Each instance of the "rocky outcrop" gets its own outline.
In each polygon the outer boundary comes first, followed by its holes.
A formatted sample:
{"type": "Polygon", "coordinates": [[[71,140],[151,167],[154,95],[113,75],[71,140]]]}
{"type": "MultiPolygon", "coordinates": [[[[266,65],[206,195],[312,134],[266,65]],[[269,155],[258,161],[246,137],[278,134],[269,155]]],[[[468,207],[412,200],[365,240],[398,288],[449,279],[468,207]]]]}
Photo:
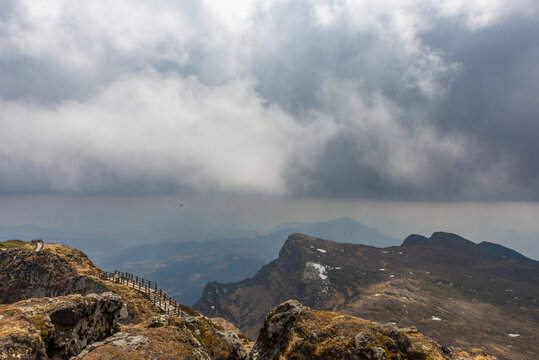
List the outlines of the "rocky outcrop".
{"type": "Polygon", "coordinates": [[[493,358],[478,349],[468,352],[458,349],[441,346],[432,340],[418,333],[413,329],[398,329],[394,324],[387,324],[383,325],[358,318],[329,312],[314,311],[302,305],[298,301],[291,300],[279,305],[268,314],[253,350],[249,356],[249,360],[267,360],[290,359],[300,360],[333,359],[368,359],[375,360],[398,359],[455,359],[488,360],[493,358]]]}
{"type": "Polygon", "coordinates": [[[136,351],[149,344],[148,338],[142,335],[132,335],[126,332],[119,332],[115,334],[103,340],[104,341],[95,342],[89,345],[77,356],[70,360],[78,360],[83,359],[94,350],[99,349],[103,347],[110,347],[130,351],[136,351]]]}
{"type": "Polygon", "coordinates": [[[219,360],[245,360],[249,349],[250,341],[241,335],[225,329],[214,323],[209,319],[196,312],[182,317],[162,316],[155,317],[137,325],[130,324],[123,326],[121,332],[101,341],[87,346],[76,359],[81,360],[114,359],[143,359],[208,360],[212,359],[219,360]]]}
{"type": "Polygon", "coordinates": [[[253,343],[223,319],[211,320],[187,306],[181,305],[181,318],[164,315],[146,295],[122,283],[99,279],[102,270],[95,267],[83,253],[62,245],[46,244],[40,252],[33,251],[31,244],[16,240],[0,243],[0,302],[8,303],[0,306],[0,359],[66,359],[75,358],[79,360],[116,359],[195,359],[244,360],[253,343]],[[57,296],[72,293],[87,294],[79,295],[57,296]],[[98,290],[101,294],[91,294],[98,290]]]}
{"type": "Polygon", "coordinates": [[[86,295],[92,293],[99,293],[109,291],[97,277],[100,271],[90,261],[84,254],[76,250],[60,245],[47,244],[41,252],[35,252],[23,246],[16,248],[0,248],[0,296],[0,303],[11,303],[25,299],[58,296],[73,294],[86,295]]]}
{"type": "Polygon", "coordinates": [[[37,359],[57,358],[62,359],[67,359],[78,354],[87,345],[105,338],[111,335],[118,330],[118,322],[128,317],[126,306],[121,297],[111,292],[100,294],[90,294],[86,296],[73,295],[53,298],[33,299],[22,301],[8,305],[0,305],[0,358],[37,359]]]}

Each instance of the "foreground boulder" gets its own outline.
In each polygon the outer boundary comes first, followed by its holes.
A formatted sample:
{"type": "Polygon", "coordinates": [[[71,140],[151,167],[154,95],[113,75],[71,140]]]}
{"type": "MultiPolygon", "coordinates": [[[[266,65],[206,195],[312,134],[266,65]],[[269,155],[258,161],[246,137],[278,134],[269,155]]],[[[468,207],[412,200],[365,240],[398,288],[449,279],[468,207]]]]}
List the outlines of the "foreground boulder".
{"type": "Polygon", "coordinates": [[[109,292],[101,294],[91,294],[86,296],[74,295],[53,298],[33,299],[22,301],[8,305],[0,305],[0,358],[37,359],[57,358],[66,359],[78,354],[84,347],[96,341],[104,339],[118,330],[118,323],[127,317],[127,310],[121,297],[113,293],[109,292]]]}
{"type": "Polygon", "coordinates": [[[251,342],[243,336],[229,330],[196,312],[185,307],[185,315],[181,317],[157,316],[137,324],[129,324],[122,326],[122,330],[107,339],[88,345],[74,360],[125,359],[141,359],[208,360],[212,359],[219,360],[245,360],[251,342]]]}
{"type": "Polygon", "coordinates": [[[318,359],[370,359],[374,360],[397,359],[453,359],[492,360],[492,357],[479,350],[474,350],[467,352],[460,349],[441,346],[431,339],[420,334],[414,328],[398,329],[394,324],[387,324],[383,325],[355,317],[330,312],[314,311],[294,300],[290,300],[279,305],[266,316],[265,321],[254,347],[249,357],[250,360],[307,359],[313,360],[318,359]]]}

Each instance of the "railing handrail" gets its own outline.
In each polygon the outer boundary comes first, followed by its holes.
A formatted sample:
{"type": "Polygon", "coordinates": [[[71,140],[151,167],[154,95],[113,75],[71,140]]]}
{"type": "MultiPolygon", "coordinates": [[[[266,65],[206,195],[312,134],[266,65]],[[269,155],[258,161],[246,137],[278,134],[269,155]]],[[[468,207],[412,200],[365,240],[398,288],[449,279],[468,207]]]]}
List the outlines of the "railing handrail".
{"type": "Polygon", "coordinates": [[[168,315],[180,316],[181,312],[180,303],[168,295],[159,287],[157,283],[129,273],[116,270],[113,272],[104,271],[101,277],[104,279],[117,281],[143,293],[154,304],[168,315]]]}

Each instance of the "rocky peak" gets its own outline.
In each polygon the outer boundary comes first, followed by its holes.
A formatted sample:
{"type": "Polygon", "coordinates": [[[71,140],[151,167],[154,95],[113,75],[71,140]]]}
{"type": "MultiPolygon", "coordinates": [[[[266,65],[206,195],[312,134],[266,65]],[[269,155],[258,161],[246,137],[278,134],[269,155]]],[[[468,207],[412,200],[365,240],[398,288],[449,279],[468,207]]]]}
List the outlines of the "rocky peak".
{"type": "Polygon", "coordinates": [[[43,250],[38,252],[32,251],[33,247],[21,241],[17,247],[2,247],[0,242],[0,282],[2,286],[0,290],[0,303],[12,303],[23,299],[74,294],[85,294],[106,292],[108,290],[98,278],[100,271],[82,252],[62,245],[52,244],[46,244],[43,250]]]}
{"type": "Polygon", "coordinates": [[[430,238],[415,234],[409,235],[403,242],[402,246],[422,246],[432,248],[441,248],[452,252],[456,254],[462,254],[468,256],[472,255],[477,257],[491,259],[496,259],[501,257],[496,251],[492,251],[489,247],[477,244],[456,234],[444,232],[434,232],[430,238]]]}
{"type": "Polygon", "coordinates": [[[302,360],[333,359],[368,359],[375,360],[398,359],[451,359],[492,360],[492,357],[479,350],[468,352],[440,345],[431,339],[422,335],[414,328],[399,329],[393,324],[381,324],[372,322],[355,317],[330,312],[314,311],[293,300],[281,304],[268,313],[252,352],[249,357],[250,360],[267,360],[290,359],[302,360]]]}
{"type": "Polygon", "coordinates": [[[401,246],[425,245],[427,245],[429,241],[430,240],[426,237],[421,235],[415,234],[411,234],[405,238],[401,246]]]}

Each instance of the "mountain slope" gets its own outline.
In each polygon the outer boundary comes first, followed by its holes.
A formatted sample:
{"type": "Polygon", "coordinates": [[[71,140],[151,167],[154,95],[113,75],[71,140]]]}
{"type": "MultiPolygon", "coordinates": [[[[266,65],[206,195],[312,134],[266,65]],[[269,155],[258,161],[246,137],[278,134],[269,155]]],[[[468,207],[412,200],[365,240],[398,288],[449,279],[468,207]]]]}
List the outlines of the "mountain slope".
{"type": "Polygon", "coordinates": [[[529,258],[514,250],[499,244],[494,243],[485,241],[482,242],[478,244],[483,247],[499,254],[505,257],[515,259],[531,261],[536,261],[529,258]]]}
{"type": "Polygon", "coordinates": [[[381,249],[369,246],[330,242],[298,234],[291,235],[282,248],[278,259],[261,268],[253,278],[232,284],[209,283],[195,308],[210,316],[221,316],[234,323],[249,336],[254,336],[267,311],[281,302],[293,298],[311,307],[350,314],[381,322],[395,321],[400,326],[416,326],[424,333],[443,343],[454,345],[480,346],[502,358],[511,358],[510,345],[525,357],[539,352],[537,335],[539,327],[539,310],[536,302],[539,297],[539,266],[534,262],[505,258],[499,254],[453,234],[435,233],[430,239],[415,237],[416,241],[406,240],[403,245],[381,249]]]}

